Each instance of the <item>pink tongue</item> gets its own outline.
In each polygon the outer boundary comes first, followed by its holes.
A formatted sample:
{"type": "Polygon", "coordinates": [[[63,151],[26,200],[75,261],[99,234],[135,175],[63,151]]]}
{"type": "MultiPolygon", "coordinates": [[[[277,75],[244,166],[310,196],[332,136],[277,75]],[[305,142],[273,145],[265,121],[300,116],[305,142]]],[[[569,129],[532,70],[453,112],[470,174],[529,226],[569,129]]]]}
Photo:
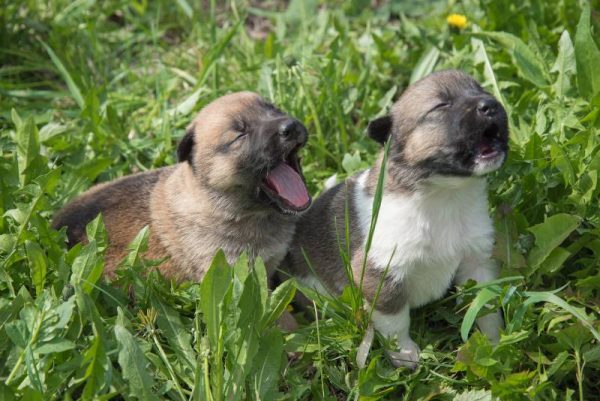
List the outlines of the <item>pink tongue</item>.
{"type": "Polygon", "coordinates": [[[485,143],[481,143],[478,148],[480,156],[485,158],[488,157],[495,155],[497,152],[489,145],[485,143]]]}
{"type": "Polygon", "coordinates": [[[307,189],[300,176],[291,166],[284,162],[268,173],[266,180],[267,184],[282,198],[284,199],[292,205],[298,208],[306,206],[310,199],[307,189]]]}

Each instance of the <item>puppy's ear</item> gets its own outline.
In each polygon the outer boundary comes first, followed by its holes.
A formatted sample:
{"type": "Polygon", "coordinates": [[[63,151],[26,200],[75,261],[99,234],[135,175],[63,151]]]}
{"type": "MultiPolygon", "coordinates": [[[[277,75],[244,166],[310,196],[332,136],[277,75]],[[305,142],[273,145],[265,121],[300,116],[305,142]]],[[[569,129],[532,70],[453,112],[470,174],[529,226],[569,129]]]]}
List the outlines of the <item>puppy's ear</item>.
{"type": "Polygon", "coordinates": [[[391,133],[392,125],[392,120],[390,116],[384,116],[371,121],[368,126],[367,131],[367,135],[372,139],[380,143],[380,144],[384,144],[388,139],[391,133]]]}
{"type": "Polygon", "coordinates": [[[192,161],[192,152],[194,144],[194,126],[191,126],[187,129],[186,133],[179,143],[177,150],[177,156],[179,162],[187,161],[191,163],[192,161]]]}

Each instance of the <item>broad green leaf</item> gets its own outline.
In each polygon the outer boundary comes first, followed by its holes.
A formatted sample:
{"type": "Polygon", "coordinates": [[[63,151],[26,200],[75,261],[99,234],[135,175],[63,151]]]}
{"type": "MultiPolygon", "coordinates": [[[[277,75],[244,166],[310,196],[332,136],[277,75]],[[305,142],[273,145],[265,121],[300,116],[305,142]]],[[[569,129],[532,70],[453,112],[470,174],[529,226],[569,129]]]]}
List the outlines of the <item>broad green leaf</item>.
{"type": "Polygon", "coordinates": [[[453,401],[491,401],[494,399],[491,392],[487,390],[468,390],[459,394],[454,397],[453,401]]]}
{"type": "Polygon", "coordinates": [[[36,184],[45,192],[52,195],[54,194],[55,189],[59,183],[61,178],[62,168],[56,168],[38,176],[34,179],[34,183],[36,184]]]}
{"type": "Polygon", "coordinates": [[[148,246],[149,234],[149,227],[145,226],[139,231],[135,237],[131,242],[128,247],[129,252],[125,260],[126,266],[133,266],[139,263],[143,253],[147,250],[148,246]]]}
{"type": "Polygon", "coordinates": [[[75,286],[75,302],[77,306],[77,310],[79,314],[79,318],[84,322],[91,322],[95,334],[107,339],[108,335],[97,307],[90,295],[84,292],[79,288],[75,286]]]}
{"type": "Polygon", "coordinates": [[[269,300],[269,304],[268,313],[265,314],[262,328],[267,327],[275,322],[281,315],[293,299],[296,292],[295,280],[290,279],[279,285],[273,292],[269,300]]]}
{"type": "Polygon", "coordinates": [[[381,400],[387,394],[394,391],[394,386],[391,385],[390,381],[383,377],[378,358],[373,358],[370,362],[366,369],[360,369],[358,380],[360,395],[360,401],[374,401],[381,400]]]}
{"type": "Polygon", "coordinates": [[[577,68],[577,83],[580,94],[589,99],[597,94],[600,90],[600,74],[597,72],[600,65],[600,52],[591,34],[590,17],[590,6],[589,2],[585,2],[580,18],[575,36],[575,57],[577,68]]]}
{"type": "Polygon", "coordinates": [[[21,287],[21,288],[14,298],[9,300],[5,298],[0,303],[0,327],[4,327],[4,325],[11,321],[15,318],[26,303],[32,302],[31,296],[27,291],[25,287],[21,287]]]}
{"type": "Polygon", "coordinates": [[[69,130],[68,126],[54,122],[50,122],[45,125],[39,130],[39,134],[40,142],[43,143],[55,137],[65,133],[69,130]]]}
{"type": "Polygon", "coordinates": [[[30,269],[31,278],[36,290],[36,294],[39,295],[43,292],[47,273],[47,265],[45,253],[37,242],[26,240],[25,242],[25,246],[30,269]]]}
{"type": "Polygon", "coordinates": [[[76,343],[66,339],[56,338],[46,342],[39,344],[37,344],[34,350],[34,353],[39,354],[46,354],[64,352],[64,351],[73,349],[76,347],[76,343]]]}
{"type": "Polygon", "coordinates": [[[598,183],[598,170],[588,170],[581,175],[579,183],[579,190],[581,194],[581,199],[586,205],[594,201],[594,196],[598,183]]]}
{"type": "Polygon", "coordinates": [[[528,230],[534,234],[536,240],[535,245],[528,256],[528,262],[533,267],[539,266],[550,254],[558,246],[580,225],[581,217],[562,213],[564,214],[557,214],[547,218],[543,223],[530,227],[528,230]]]}
{"type": "Polygon", "coordinates": [[[17,399],[14,392],[13,391],[10,387],[6,385],[2,382],[0,382],[0,400],[5,401],[13,401],[17,399]]]}
{"type": "Polygon", "coordinates": [[[96,244],[99,251],[103,251],[106,247],[108,242],[106,230],[103,220],[102,214],[100,212],[94,219],[86,225],[86,235],[89,240],[95,240],[96,244]]]}
{"type": "Polygon", "coordinates": [[[463,342],[467,340],[469,332],[471,329],[480,310],[485,307],[488,302],[497,297],[498,297],[498,293],[493,291],[488,288],[483,288],[477,295],[472,302],[468,309],[462,322],[460,331],[463,342]]]}
{"type": "Polygon", "coordinates": [[[263,337],[261,333],[254,328],[244,327],[236,330],[237,335],[234,341],[230,341],[225,344],[232,367],[232,379],[228,381],[225,391],[225,395],[226,399],[238,399],[245,389],[235,385],[235,383],[244,383],[252,368],[259,350],[259,345],[263,337]]]}
{"type": "Polygon", "coordinates": [[[554,274],[560,270],[566,260],[571,256],[571,252],[561,247],[558,247],[551,251],[551,252],[546,259],[542,262],[540,266],[539,271],[546,274],[554,274]]]}
{"type": "Polygon", "coordinates": [[[268,288],[268,284],[267,271],[264,262],[261,257],[257,257],[253,262],[253,266],[252,269],[257,280],[259,287],[259,298],[262,311],[266,310],[269,289],[268,288]]]}
{"type": "Polygon", "coordinates": [[[579,322],[576,323],[555,331],[551,334],[556,338],[559,343],[567,348],[580,352],[584,344],[588,344],[592,342],[592,336],[589,331],[585,330],[579,322]]]}
{"type": "Polygon", "coordinates": [[[239,290],[239,292],[236,296],[239,298],[242,290],[241,285],[245,281],[247,277],[250,272],[250,261],[248,257],[247,253],[243,252],[237,259],[233,265],[234,275],[236,281],[240,284],[240,288],[236,289],[236,291],[239,290]]]}
{"type": "Polygon", "coordinates": [[[220,250],[215,256],[208,271],[203,278],[200,288],[201,300],[200,298],[201,307],[207,327],[207,332],[209,341],[212,347],[216,347],[219,341],[219,328],[221,324],[222,316],[222,303],[231,282],[231,268],[227,262],[224,253],[220,250]]]}
{"type": "Polygon", "coordinates": [[[570,156],[564,148],[564,146],[560,146],[553,144],[550,148],[550,153],[552,160],[553,164],[560,170],[563,175],[565,181],[568,185],[573,186],[576,181],[576,175],[574,166],[570,156]]]}
{"type": "Polygon", "coordinates": [[[75,306],[75,301],[76,303],[75,297],[71,297],[68,301],[62,303],[53,309],[54,314],[59,318],[52,326],[53,328],[58,329],[64,329],[68,325],[71,320],[75,306]]]}
{"type": "Polygon", "coordinates": [[[104,264],[103,258],[99,256],[95,240],[91,240],[88,244],[84,246],[80,254],[75,259],[72,266],[72,273],[70,281],[73,286],[77,288],[81,288],[86,294],[90,294],[94,288],[96,282],[102,273],[104,264]]]}
{"type": "Polygon", "coordinates": [[[548,75],[545,63],[542,58],[535,53],[519,38],[507,32],[482,32],[475,35],[480,36],[487,37],[494,40],[499,43],[508,50],[513,58],[518,71],[523,77],[539,87],[544,87],[548,86],[548,75]]]}
{"type": "Polygon", "coordinates": [[[225,392],[226,399],[237,398],[232,395],[237,395],[238,399],[241,392],[241,388],[235,386],[234,383],[242,383],[246,381],[248,375],[252,368],[259,350],[259,345],[263,340],[262,333],[255,329],[245,327],[240,328],[236,331],[238,335],[234,344],[230,343],[226,344],[228,355],[232,362],[232,380],[229,382],[225,392]]]}
{"type": "Polygon", "coordinates": [[[157,324],[163,334],[166,338],[171,348],[175,351],[175,355],[191,369],[195,369],[196,363],[195,355],[191,346],[191,335],[189,329],[184,326],[178,313],[171,307],[155,296],[151,300],[152,305],[158,313],[157,318],[157,324]]]}
{"type": "Polygon", "coordinates": [[[563,309],[578,319],[593,335],[597,341],[600,341],[600,334],[594,327],[592,323],[587,317],[574,307],[556,295],[550,292],[525,292],[526,299],[523,305],[525,306],[540,302],[546,302],[551,303],[563,309]]]}
{"type": "Polygon", "coordinates": [[[559,74],[554,85],[554,90],[558,97],[563,97],[566,93],[570,86],[569,76],[576,73],[576,67],[574,49],[568,30],[564,30],[558,44],[558,54],[555,62],[550,72],[555,72],[559,74]]]}
{"type": "Polygon", "coordinates": [[[123,378],[128,382],[129,386],[127,390],[129,396],[141,400],[148,401],[159,400],[153,390],[154,384],[154,380],[149,373],[149,362],[140,348],[132,334],[117,320],[114,330],[116,340],[119,346],[118,359],[118,363],[122,370],[123,378]]]}
{"type": "Polygon", "coordinates": [[[260,288],[260,284],[257,278],[256,274],[250,274],[246,279],[244,286],[238,305],[239,314],[238,327],[244,330],[258,330],[263,314],[264,308],[261,302],[260,288]]]}
{"type": "Polygon", "coordinates": [[[9,234],[0,234],[0,252],[6,253],[7,255],[14,246],[16,241],[15,235],[9,234]]]}
{"type": "Polygon", "coordinates": [[[561,351],[552,362],[547,372],[548,376],[549,377],[553,376],[560,368],[569,358],[569,352],[565,351],[561,351]]]}
{"type": "Polygon", "coordinates": [[[30,334],[25,323],[21,320],[17,320],[8,323],[3,327],[7,335],[11,340],[14,344],[23,349],[26,347],[30,336],[30,334]]]}
{"type": "Polygon", "coordinates": [[[598,360],[600,360],[600,345],[596,345],[591,349],[590,350],[585,352],[583,356],[584,356],[584,360],[588,363],[594,362],[598,360]]]}
{"type": "Polygon", "coordinates": [[[436,47],[432,47],[427,51],[425,52],[417,63],[411,74],[409,82],[411,84],[428,75],[433,71],[438,60],[440,55],[440,51],[436,47]]]}
{"type": "Polygon", "coordinates": [[[353,154],[345,153],[342,162],[342,166],[346,172],[346,173],[350,175],[354,173],[363,168],[364,168],[359,151],[355,151],[353,154]]]}
{"type": "Polygon", "coordinates": [[[93,400],[95,395],[107,386],[111,382],[112,374],[110,360],[105,353],[102,339],[99,335],[95,335],[90,347],[86,351],[83,356],[82,366],[86,366],[83,376],[76,381],[81,382],[85,382],[85,386],[82,395],[82,400],[93,400]]]}
{"type": "Polygon", "coordinates": [[[17,158],[20,181],[22,185],[29,183],[33,177],[29,171],[40,152],[40,147],[38,130],[32,117],[29,117],[21,127],[17,130],[15,138],[17,146],[17,158]]]}
{"type": "Polygon", "coordinates": [[[278,387],[279,373],[282,360],[284,354],[283,349],[283,339],[281,333],[277,330],[272,330],[261,338],[262,342],[258,353],[254,360],[253,369],[250,380],[252,392],[252,399],[257,400],[264,400],[264,401],[276,399],[278,394],[277,389],[278,387]]]}
{"type": "Polygon", "coordinates": [[[23,122],[17,111],[13,108],[12,110],[11,108],[11,119],[17,130],[18,130],[22,129],[23,123],[23,122]]]}

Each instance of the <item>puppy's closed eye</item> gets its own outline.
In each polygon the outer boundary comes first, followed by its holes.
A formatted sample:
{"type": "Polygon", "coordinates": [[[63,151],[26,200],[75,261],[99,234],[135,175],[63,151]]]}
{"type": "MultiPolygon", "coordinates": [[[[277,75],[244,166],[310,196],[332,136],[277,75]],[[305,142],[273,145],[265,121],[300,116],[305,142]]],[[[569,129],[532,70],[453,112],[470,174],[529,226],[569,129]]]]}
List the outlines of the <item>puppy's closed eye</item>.
{"type": "Polygon", "coordinates": [[[235,142],[248,136],[248,133],[246,132],[238,132],[240,131],[236,132],[235,137],[231,143],[235,142]]]}
{"type": "Polygon", "coordinates": [[[233,147],[237,145],[242,143],[243,139],[249,135],[245,132],[231,131],[226,134],[226,138],[224,138],[224,142],[216,147],[216,150],[222,153],[226,153],[233,147]]]}
{"type": "Polygon", "coordinates": [[[235,120],[231,126],[230,130],[227,134],[227,140],[225,144],[226,146],[230,146],[243,139],[248,136],[249,132],[247,125],[243,120],[235,120]]]}
{"type": "Polygon", "coordinates": [[[430,111],[436,111],[446,109],[452,106],[452,103],[448,101],[442,101],[435,105],[430,111]]]}

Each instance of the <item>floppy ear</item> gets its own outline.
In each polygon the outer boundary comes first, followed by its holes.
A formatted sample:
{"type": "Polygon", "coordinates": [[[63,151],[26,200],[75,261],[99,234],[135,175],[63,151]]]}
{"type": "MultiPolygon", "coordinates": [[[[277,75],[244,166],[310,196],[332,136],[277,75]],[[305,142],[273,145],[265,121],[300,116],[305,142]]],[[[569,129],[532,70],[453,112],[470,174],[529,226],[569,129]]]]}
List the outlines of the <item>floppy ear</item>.
{"type": "Polygon", "coordinates": [[[177,150],[177,156],[179,162],[188,161],[190,164],[192,161],[192,151],[194,144],[194,127],[192,126],[188,128],[186,133],[179,143],[177,150]]]}
{"type": "Polygon", "coordinates": [[[388,139],[390,135],[392,127],[392,120],[390,116],[384,116],[371,121],[368,126],[367,131],[367,135],[372,139],[380,143],[380,144],[384,144],[388,139]]]}

